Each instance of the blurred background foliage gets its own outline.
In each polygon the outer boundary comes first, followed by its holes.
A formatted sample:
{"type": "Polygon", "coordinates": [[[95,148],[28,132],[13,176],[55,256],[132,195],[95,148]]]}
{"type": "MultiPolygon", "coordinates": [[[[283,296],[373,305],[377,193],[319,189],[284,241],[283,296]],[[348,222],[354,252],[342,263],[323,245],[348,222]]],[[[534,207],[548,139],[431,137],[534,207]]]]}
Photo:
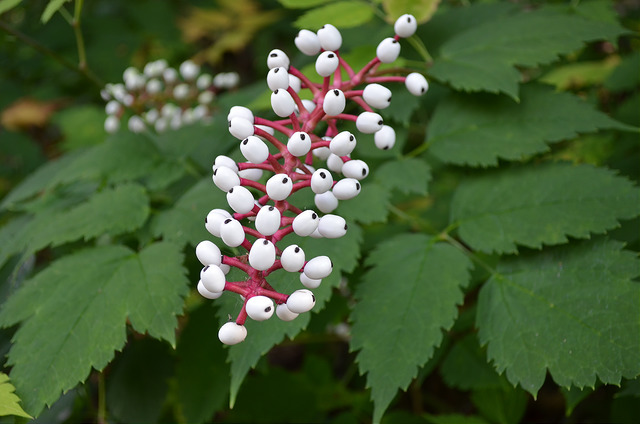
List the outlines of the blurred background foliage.
{"type": "MultiPolygon", "coordinates": [[[[282,0],[94,0],[83,3],[81,27],[86,53],[87,70],[78,70],[78,48],[73,29],[59,12],[44,24],[40,21],[48,0],[28,0],[0,15],[0,199],[38,167],[62,155],[104,142],[104,104],[99,91],[106,82],[121,82],[123,69],[164,57],[172,66],[191,58],[212,73],[232,71],[240,73],[240,88],[220,97],[221,114],[232,104],[265,104],[265,57],[273,47],[292,52],[297,29],[326,16],[326,22],[338,21],[344,28],[345,50],[371,43],[372,34],[384,34],[396,15],[413,10],[424,23],[431,13],[478,2],[466,0],[404,0],[333,2],[282,0]],[[337,3],[347,3],[354,15],[335,14],[337,3]]],[[[283,342],[263,357],[246,379],[233,409],[229,408],[228,382],[223,375],[209,393],[192,393],[210,399],[207,408],[186,414],[178,407],[189,400],[176,401],[176,372],[198,377],[198,367],[176,370],[176,352],[165,342],[131,333],[126,347],[106,369],[106,381],[95,371],[85,383],[65,394],[33,423],[100,422],[100,409],[106,402],[108,422],[303,422],[361,423],[370,420],[372,408],[364,377],[359,374],[341,328],[352,304],[351,288],[342,287],[343,296],[333,296],[321,314],[315,315],[307,330],[292,341],[283,342]]],[[[618,387],[607,386],[571,391],[560,389],[549,378],[536,399],[511,386],[488,367],[486,390],[472,390],[462,382],[445,381],[435,367],[454,365],[440,362],[450,347],[446,340],[405,392],[399,393],[383,419],[384,423],[416,423],[613,422],[636,422],[640,414],[640,389],[637,378],[618,387]]],[[[620,21],[630,32],[615,46],[606,42],[595,43],[555,65],[534,70],[536,78],[584,98],[619,121],[636,126],[640,125],[640,96],[638,76],[640,69],[640,5],[635,0],[615,0],[612,7],[593,11],[604,20],[620,21]]],[[[638,133],[615,134],[604,132],[561,143],[547,154],[552,157],[609,166],[639,182],[638,133]]],[[[445,202],[465,170],[441,165],[434,159],[439,176],[424,198],[395,193],[393,204],[406,213],[420,216],[442,229],[448,220],[445,202]]],[[[214,311],[189,298],[186,305],[190,313],[188,323],[181,322],[182,340],[201,349],[201,360],[223,355],[214,330],[209,341],[198,339],[198,328],[217,321],[214,311]]],[[[397,121],[407,120],[405,152],[423,143],[426,122],[408,122],[415,107],[428,116],[446,88],[434,82],[429,96],[392,117],[397,121]]],[[[363,246],[372,246],[389,235],[411,227],[404,221],[368,225],[363,246]]],[[[638,250],[638,219],[621,228],[619,236],[638,250]]],[[[463,310],[452,332],[461,334],[473,324],[474,309],[463,310]]],[[[484,352],[472,342],[464,352],[458,352],[462,361],[483,360],[484,352]]],[[[14,329],[0,330],[0,363],[4,363],[14,329]]],[[[520,7],[534,7],[544,4],[567,4],[559,0],[511,1],[520,7]]],[[[420,52],[403,46],[407,64],[420,61],[420,52]]],[[[37,266],[48,263],[53,254],[45,249],[36,256],[37,266]]],[[[357,283],[365,269],[357,267],[349,279],[357,283]]],[[[11,262],[0,269],[2,281],[12,272],[11,262]]],[[[431,36],[428,23],[418,29],[420,38],[431,36]]],[[[0,285],[0,303],[10,294],[9,286],[0,285]]],[[[306,57],[294,56],[297,67],[311,64],[306,57]]],[[[176,197],[182,187],[173,185],[164,195],[176,197]]],[[[24,422],[19,417],[0,417],[1,423],[24,422]]],[[[12,217],[11,213],[0,215],[0,226],[12,217]]],[[[187,256],[187,265],[194,270],[195,258],[187,256]]],[[[216,155],[204,155],[204,164],[216,155]]],[[[153,199],[162,207],[163,197],[153,199]]],[[[72,11],[71,3],[61,5],[72,11]]],[[[437,38],[428,44],[438,46],[437,38]]]]}

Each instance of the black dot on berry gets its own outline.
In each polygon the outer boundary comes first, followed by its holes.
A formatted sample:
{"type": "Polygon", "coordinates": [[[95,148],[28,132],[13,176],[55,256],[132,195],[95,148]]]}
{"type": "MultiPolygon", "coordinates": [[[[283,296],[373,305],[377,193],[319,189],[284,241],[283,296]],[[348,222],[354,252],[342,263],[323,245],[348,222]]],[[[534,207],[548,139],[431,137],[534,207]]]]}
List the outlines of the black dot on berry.
{"type": "Polygon", "coordinates": [[[347,224],[345,224],[344,229],[346,231],[348,227],[347,224]]]}
{"type": "Polygon", "coordinates": [[[314,295],[312,293],[312,299],[315,304],[316,300],[316,299],[314,295]]]}
{"type": "Polygon", "coordinates": [[[365,176],[366,176],[367,172],[366,173],[366,169],[362,169],[362,175],[365,176]]]}
{"type": "Polygon", "coordinates": [[[326,178],[326,174],[324,172],[320,172],[319,174],[321,178],[326,178]]]}
{"type": "Polygon", "coordinates": [[[425,92],[425,88],[423,86],[421,89],[421,93],[424,93],[425,92]]]}
{"type": "Polygon", "coordinates": [[[228,126],[231,127],[231,120],[228,121],[228,126]]]}
{"type": "Polygon", "coordinates": [[[206,270],[210,267],[208,265],[204,267],[202,271],[203,272],[208,271],[206,270]]]}
{"type": "Polygon", "coordinates": [[[306,135],[304,134],[300,134],[300,138],[301,140],[305,140],[306,139],[306,135]]]}
{"type": "Polygon", "coordinates": [[[334,91],[333,89],[334,94],[337,96],[339,96],[340,93],[339,90],[335,89],[334,91]]]}
{"type": "Polygon", "coordinates": [[[288,178],[286,177],[285,176],[282,180],[282,183],[285,184],[288,182],[288,178]]]}
{"type": "Polygon", "coordinates": [[[378,122],[378,125],[382,125],[383,123],[382,119],[381,121],[380,119],[378,122]]]}
{"type": "Polygon", "coordinates": [[[208,218],[206,216],[205,218],[205,224],[209,223],[208,222],[208,218]]]}
{"type": "Polygon", "coordinates": [[[294,250],[295,253],[299,253],[300,249],[299,247],[296,247],[294,250]]]}
{"type": "Polygon", "coordinates": [[[213,175],[215,176],[217,172],[217,167],[214,171],[213,169],[213,175]]]}
{"type": "Polygon", "coordinates": [[[270,211],[272,211],[276,208],[274,206],[270,206],[268,209],[270,211]]]}
{"type": "Polygon", "coordinates": [[[276,53],[272,53],[271,52],[270,57],[276,57],[279,55],[276,53]]]}
{"type": "Polygon", "coordinates": [[[383,150],[388,150],[389,148],[389,146],[385,146],[384,148],[383,146],[383,150]]]}
{"type": "Polygon", "coordinates": [[[248,137],[246,140],[245,138],[242,142],[243,145],[247,145],[248,143],[248,137]]]}
{"type": "Polygon", "coordinates": [[[331,54],[327,55],[328,58],[333,58],[335,56],[332,52],[331,54]]]}
{"type": "Polygon", "coordinates": [[[271,311],[272,307],[270,306],[269,306],[265,308],[264,312],[267,313],[271,311]]]}
{"type": "Polygon", "coordinates": [[[269,242],[266,240],[264,240],[263,243],[263,245],[266,245],[264,246],[268,245],[269,242]]]}
{"type": "Polygon", "coordinates": [[[233,220],[229,218],[230,219],[226,219],[224,222],[224,224],[227,224],[233,220]]]}
{"type": "Polygon", "coordinates": [[[355,138],[352,134],[349,138],[350,141],[354,141],[355,139],[355,138]]]}
{"type": "Polygon", "coordinates": [[[317,219],[317,214],[315,213],[312,214],[312,219],[317,219]]]}
{"type": "Polygon", "coordinates": [[[390,103],[392,99],[392,97],[390,96],[387,101],[390,103]]]}
{"type": "Polygon", "coordinates": [[[330,259],[330,264],[331,268],[333,268],[333,264],[331,260],[330,259]]]}
{"type": "Polygon", "coordinates": [[[408,17],[407,18],[407,22],[410,23],[412,22],[412,20],[410,16],[408,17]]]}
{"type": "Polygon", "coordinates": [[[358,183],[355,184],[357,190],[360,190],[360,184],[358,183]]]}
{"type": "Polygon", "coordinates": [[[394,39],[393,41],[392,39],[392,43],[397,43],[398,41],[394,39]]]}
{"type": "Polygon", "coordinates": [[[232,188],[230,189],[229,189],[228,193],[233,193],[233,188],[232,188]]]}
{"type": "Polygon", "coordinates": [[[277,95],[279,90],[277,88],[274,92],[274,94],[276,94],[277,95]]]}
{"type": "Polygon", "coordinates": [[[278,72],[280,68],[275,68],[274,73],[277,73],[278,72]]]}

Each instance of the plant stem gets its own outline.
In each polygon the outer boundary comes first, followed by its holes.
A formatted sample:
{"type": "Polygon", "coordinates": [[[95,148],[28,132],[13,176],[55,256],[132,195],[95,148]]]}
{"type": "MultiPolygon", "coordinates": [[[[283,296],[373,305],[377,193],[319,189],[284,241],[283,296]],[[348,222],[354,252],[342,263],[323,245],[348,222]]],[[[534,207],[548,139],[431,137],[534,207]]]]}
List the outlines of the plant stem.
{"type": "Polygon", "coordinates": [[[11,27],[4,21],[0,20],[0,29],[15,37],[35,50],[51,58],[65,67],[79,73],[100,88],[104,87],[104,83],[88,69],[82,69],[54,51],[43,45],[37,41],[17,30],[11,27]]]}
{"type": "Polygon", "coordinates": [[[106,415],[106,395],[104,374],[101,371],[98,375],[98,413],[97,420],[98,424],[107,424],[106,415]]]}
{"type": "Polygon", "coordinates": [[[416,50],[424,60],[428,66],[433,63],[433,58],[429,53],[426,47],[420,38],[415,35],[413,35],[406,39],[416,50]]]}
{"type": "Polygon", "coordinates": [[[83,4],[83,0],[76,0],[75,4],[74,13],[72,24],[76,41],[78,53],[78,65],[79,69],[83,70],[87,69],[86,53],[84,43],[83,35],[81,29],[81,15],[83,4]]]}
{"type": "Polygon", "coordinates": [[[448,233],[444,232],[439,235],[440,239],[447,242],[455,247],[460,250],[471,259],[477,263],[483,268],[491,275],[497,274],[496,270],[480,258],[471,250],[462,243],[452,237],[448,233]]]}

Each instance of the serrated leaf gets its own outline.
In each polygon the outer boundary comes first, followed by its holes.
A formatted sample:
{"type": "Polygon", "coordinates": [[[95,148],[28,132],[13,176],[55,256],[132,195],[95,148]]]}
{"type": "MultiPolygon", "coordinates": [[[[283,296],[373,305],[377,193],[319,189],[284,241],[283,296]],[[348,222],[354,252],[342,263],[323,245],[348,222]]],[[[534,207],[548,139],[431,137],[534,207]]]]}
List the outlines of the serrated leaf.
{"type": "Polygon", "coordinates": [[[487,354],[501,374],[504,370],[511,383],[520,385],[535,396],[542,385],[548,370],[555,382],[561,386],[593,387],[597,378],[605,384],[619,384],[621,377],[634,378],[640,373],[640,285],[632,280],[640,275],[640,263],[635,253],[622,250],[623,244],[614,241],[600,240],[549,249],[541,253],[503,261],[499,266],[498,271],[479,292],[477,322],[481,344],[488,344],[487,354]]]}
{"type": "Polygon", "coordinates": [[[549,150],[549,144],[575,137],[579,133],[589,133],[604,129],[630,130],[634,128],[613,120],[572,94],[554,91],[549,87],[536,84],[528,84],[521,87],[521,102],[515,105],[510,99],[487,94],[452,94],[441,101],[438,105],[428,128],[427,141],[430,145],[430,151],[442,161],[460,165],[483,166],[494,166],[498,164],[498,159],[521,160],[531,155],[549,150]]]}
{"type": "Polygon", "coordinates": [[[106,402],[111,417],[125,423],[156,423],[160,418],[169,388],[169,380],[173,375],[174,361],[172,350],[168,344],[149,338],[131,340],[121,354],[117,356],[109,368],[109,372],[106,381],[106,402]]]}
{"type": "Polygon", "coordinates": [[[373,267],[365,275],[356,292],[358,303],[352,314],[353,319],[351,350],[359,350],[357,357],[360,373],[367,373],[367,386],[371,387],[374,406],[373,422],[378,422],[399,388],[404,390],[416,375],[419,367],[426,363],[442,340],[443,334],[442,329],[450,329],[457,315],[457,305],[462,304],[463,296],[461,287],[466,285],[469,279],[470,260],[462,253],[447,243],[435,243],[434,239],[422,234],[403,234],[395,237],[377,246],[367,259],[366,264],[373,267]]]}
{"type": "Polygon", "coordinates": [[[71,0],[50,0],[45,9],[41,17],[41,21],[43,24],[48,22],[51,18],[64,4],[71,0]]]}
{"type": "Polygon", "coordinates": [[[170,157],[163,155],[153,143],[143,135],[123,132],[112,136],[103,143],[82,151],[73,152],[52,163],[47,164],[40,168],[8,194],[0,205],[1,209],[15,208],[16,204],[39,193],[69,182],[105,180],[111,183],[119,183],[139,180],[145,183],[151,190],[161,188],[174,181],[185,173],[185,168],[170,157]]]}
{"type": "Polygon", "coordinates": [[[474,249],[485,252],[516,253],[518,244],[533,248],[541,248],[543,244],[552,245],[568,242],[567,236],[586,239],[592,234],[599,234],[619,226],[619,220],[632,218],[640,214],[640,190],[624,177],[615,175],[613,171],[588,165],[575,166],[564,163],[556,163],[499,171],[475,178],[460,185],[453,196],[451,210],[451,221],[459,224],[459,236],[474,249]]]}
{"type": "Polygon", "coordinates": [[[431,171],[429,165],[423,160],[416,158],[409,158],[407,159],[401,159],[394,161],[387,161],[377,169],[374,175],[377,182],[387,187],[398,190],[406,194],[412,193],[421,194],[426,194],[428,184],[431,179],[431,171]]]}
{"type": "Polygon", "coordinates": [[[177,347],[176,383],[175,390],[181,416],[184,423],[197,424],[209,421],[215,412],[222,408],[229,391],[229,367],[226,361],[226,351],[213,333],[212,328],[217,321],[214,308],[209,304],[205,304],[189,314],[189,319],[181,332],[177,347]]]}
{"type": "Polygon", "coordinates": [[[204,220],[210,210],[215,208],[226,207],[226,194],[214,185],[210,177],[205,177],[185,192],[183,196],[178,199],[173,207],[156,215],[151,223],[151,229],[154,235],[178,244],[188,243],[194,246],[211,236],[205,229],[204,220]]]}
{"type": "Polygon", "coordinates": [[[9,353],[9,364],[13,365],[11,377],[27,411],[37,416],[45,405],[50,405],[65,391],[86,379],[92,368],[102,370],[125,343],[127,318],[136,331],[175,343],[176,316],[182,311],[182,299],[187,289],[182,261],[182,254],[177,247],[168,243],[155,243],[136,253],[125,247],[113,245],[87,249],[61,258],[28,281],[0,309],[0,326],[10,326],[23,321],[13,339],[13,345],[9,353]]]}
{"type": "Polygon", "coordinates": [[[308,29],[314,29],[319,28],[326,23],[330,23],[339,28],[352,28],[363,24],[373,19],[374,13],[372,6],[360,1],[354,0],[348,0],[344,1],[338,1],[307,11],[293,23],[297,28],[308,29]]]}
{"type": "Polygon", "coordinates": [[[21,0],[0,0],[0,14],[1,14],[11,9],[12,9],[18,5],[23,1],[21,0]]]}
{"type": "Polygon", "coordinates": [[[458,90],[471,91],[484,91],[507,94],[514,99],[519,99],[518,88],[521,77],[516,65],[530,67],[553,62],[559,55],[568,54],[581,48],[586,42],[604,39],[613,39],[626,32],[621,26],[603,22],[591,21],[580,16],[562,13],[557,10],[540,9],[532,12],[522,12],[512,16],[500,17],[460,33],[443,44],[439,54],[429,72],[432,77],[449,83],[458,90]]]}
{"type": "Polygon", "coordinates": [[[72,241],[80,239],[88,240],[104,234],[116,235],[131,231],[143,225],[149,213],[149,199],[143,187],[136,184],[124,184],[112,188],[108,188],[94,195],[84,202],[69,208],[46,209],[34,215],[27,226],[20,226],[17,233],[12,231],[0,235],[0,240],[11,240],[11,243],[0,243],[0,265],[13,254],[21,252],[28,254],[34,253],[48,246],[57,246],[72,241]]]}
{"type": "Polygon", "coordinates": [[[20,399],[14,393],[15,389],[9,381],[9,377],[5,373],[0,373],[0,416],[12,415],[27,418],[33,418],[23,410],[19,403],[20,399]]]}
{"type": "Polygon", "coordinates": [[[360,193],[354,198],[340,203],[336,211],[336,213],[344,218],[348,221],[356,221],[360,223],[367,224],[375,222],[382,222],[386,221],[390,204],[390,199],[391,193],[389,189],[376,182],[365,182],[360,193]]]}
{"type": "Polygon", "coordinates": [[[387,14],[391,19],[395,20],[404,14],[412,14],[418,22],[423,23],[429,20],[436,11],[440,0],[382,0],[382,4],[387,14]]]}
{"type": "MultiPolygon", "coordinates": [[[[249,319],[246,324],[248,335],[244,342],[230,347],[229,352],[229,359],[231,367],[230,404],[234,404],[241,384],[251,368],[255,367],[259,359],[275,345],[280,342],[286,337],[293,338],[308,325],[310,314],[306,313],[289,322],[283,322],[274,316],[270,320],[256,323],[249,319]]],[[[325,278],[320,286],[313,290],[316,301],[313,311],[319,311],[330,298],[334,287],[339,285],[341,277],[341,272],[351,272],[356,265],[360,252],[359,245],[362,238],[362,229],[355,224],[351,224],[346,235],[338,239],[317,239],[288,236],[286,240],[287,245],[298,244],[304,251],[308,259],[320,255],[327,255],[332,259],[334,267],[329,277],[325,278]]],[[[268,276],[267,281],[278,291],[289,294],[295,290],[304,288],[300,283],[298,274],[280,270],[268,276]]],[[[237,313],[242,305],[232,293],[224,295],[225,305],[219,309],[220,322],[227,321],[228,314],[232,312],[237,313]]]]}

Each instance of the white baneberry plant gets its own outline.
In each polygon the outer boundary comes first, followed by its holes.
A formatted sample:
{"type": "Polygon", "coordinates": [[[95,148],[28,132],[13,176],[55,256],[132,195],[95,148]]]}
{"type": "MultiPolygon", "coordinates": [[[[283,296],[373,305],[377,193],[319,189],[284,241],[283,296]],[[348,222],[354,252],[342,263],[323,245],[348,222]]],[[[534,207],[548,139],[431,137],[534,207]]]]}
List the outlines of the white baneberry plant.
{"type": "Polygon", "coordinates": [[[229,132],[240,141],[240,150],[246,161],[238,163],[227,156],[218,156],[213,163],[213,182],[226,196],[230,210],[219,208],[212,209],[204,221],[207,230],[229,248],[241,248],[246,252],[237,256],[224,255],[217,245],[207,239],[198,244],[195,254],[203,265],[197,290],[204,298],[215,299],[227,291],[239,294],[244,304],[237,317],[220,328],[219,339],[229,345],[241,343],[247,335],[245,324],[247,317],[259,321],[268,319],[275,313],[280,320],[289,321],[312,309],[315,304],[314,290],[332,273],[333,263],[328,256],[307,257],[300,246],[287,243],[286,236],[292,233],[302,237],[339,238],[346,234],[348,225],[345,219],[333,213],[340,202],[356,197],[362,189],[361,181],[369,175],[369,166],[353,156],[359,133],[374,135],[375,145],[384,151],[395,145],[396,133],[375,110],[389,107],[392,92],[382,84],[398,82],[404,83],[410,93],[419,96],[428,90],[428,82],[422,74],[390,75],[377,72],[380,65],[395,61],[400,52],[400,39],[414,35],[417,20],[411,15],[403,15],[394,23],[395,36],[382,40],[376,50],[376,56],[358,71],[354,70],[339,53],[343,37],[334,25],[326,24],[316,32],[301,29],[294,42],[302,53],[316,57],[315,69],[323,82],[316,83],[292,65],[286,53],[278,49],[271,50],[267,58],[267,84],[271,92],[271,107],[279,119],[272,120],[256,116],[245,106],[233,106],[228,114],[229,132]],[[280,270],[300,274],[301,289],[284,294],[268,282],[269,275],[280,270]],[[307,188],[314,193],[315,210],[299,208],[291,200],[290,195],[307,188]],[[227,281],[226,276],[232,266],[248,275],[243,281],[227,281]],[[355,122],[356,134],[340,127],[346,121],[355,122]],[[348,100],[361,112],[355,115],[347,107],[348,100]],[[307,89],[309,96],[300,96],[307,89]]]}
{"type": "Polygon", "coordinates": [[[215,76],[202,72],[200,66],[190,60],[182,62],[177,69],[170,67],[165,59],[160,59],[146,64],[141,71],[134,67],[127,68],[123,73],[123,83],[107,84],[101,92],[102,99],[107,102],[105,109],[107,116],[104,123],[105,132],[112,133],[118,131],[121,126],[121,121],[126,120],[128,129],[137,134],[148,129],[160,133],[170,129],[175,130],[183,126],[211,119],[215,96],[222,91],[236,87],[239,81],[239,76],[236,72],[220,73],[215,76]]]}

